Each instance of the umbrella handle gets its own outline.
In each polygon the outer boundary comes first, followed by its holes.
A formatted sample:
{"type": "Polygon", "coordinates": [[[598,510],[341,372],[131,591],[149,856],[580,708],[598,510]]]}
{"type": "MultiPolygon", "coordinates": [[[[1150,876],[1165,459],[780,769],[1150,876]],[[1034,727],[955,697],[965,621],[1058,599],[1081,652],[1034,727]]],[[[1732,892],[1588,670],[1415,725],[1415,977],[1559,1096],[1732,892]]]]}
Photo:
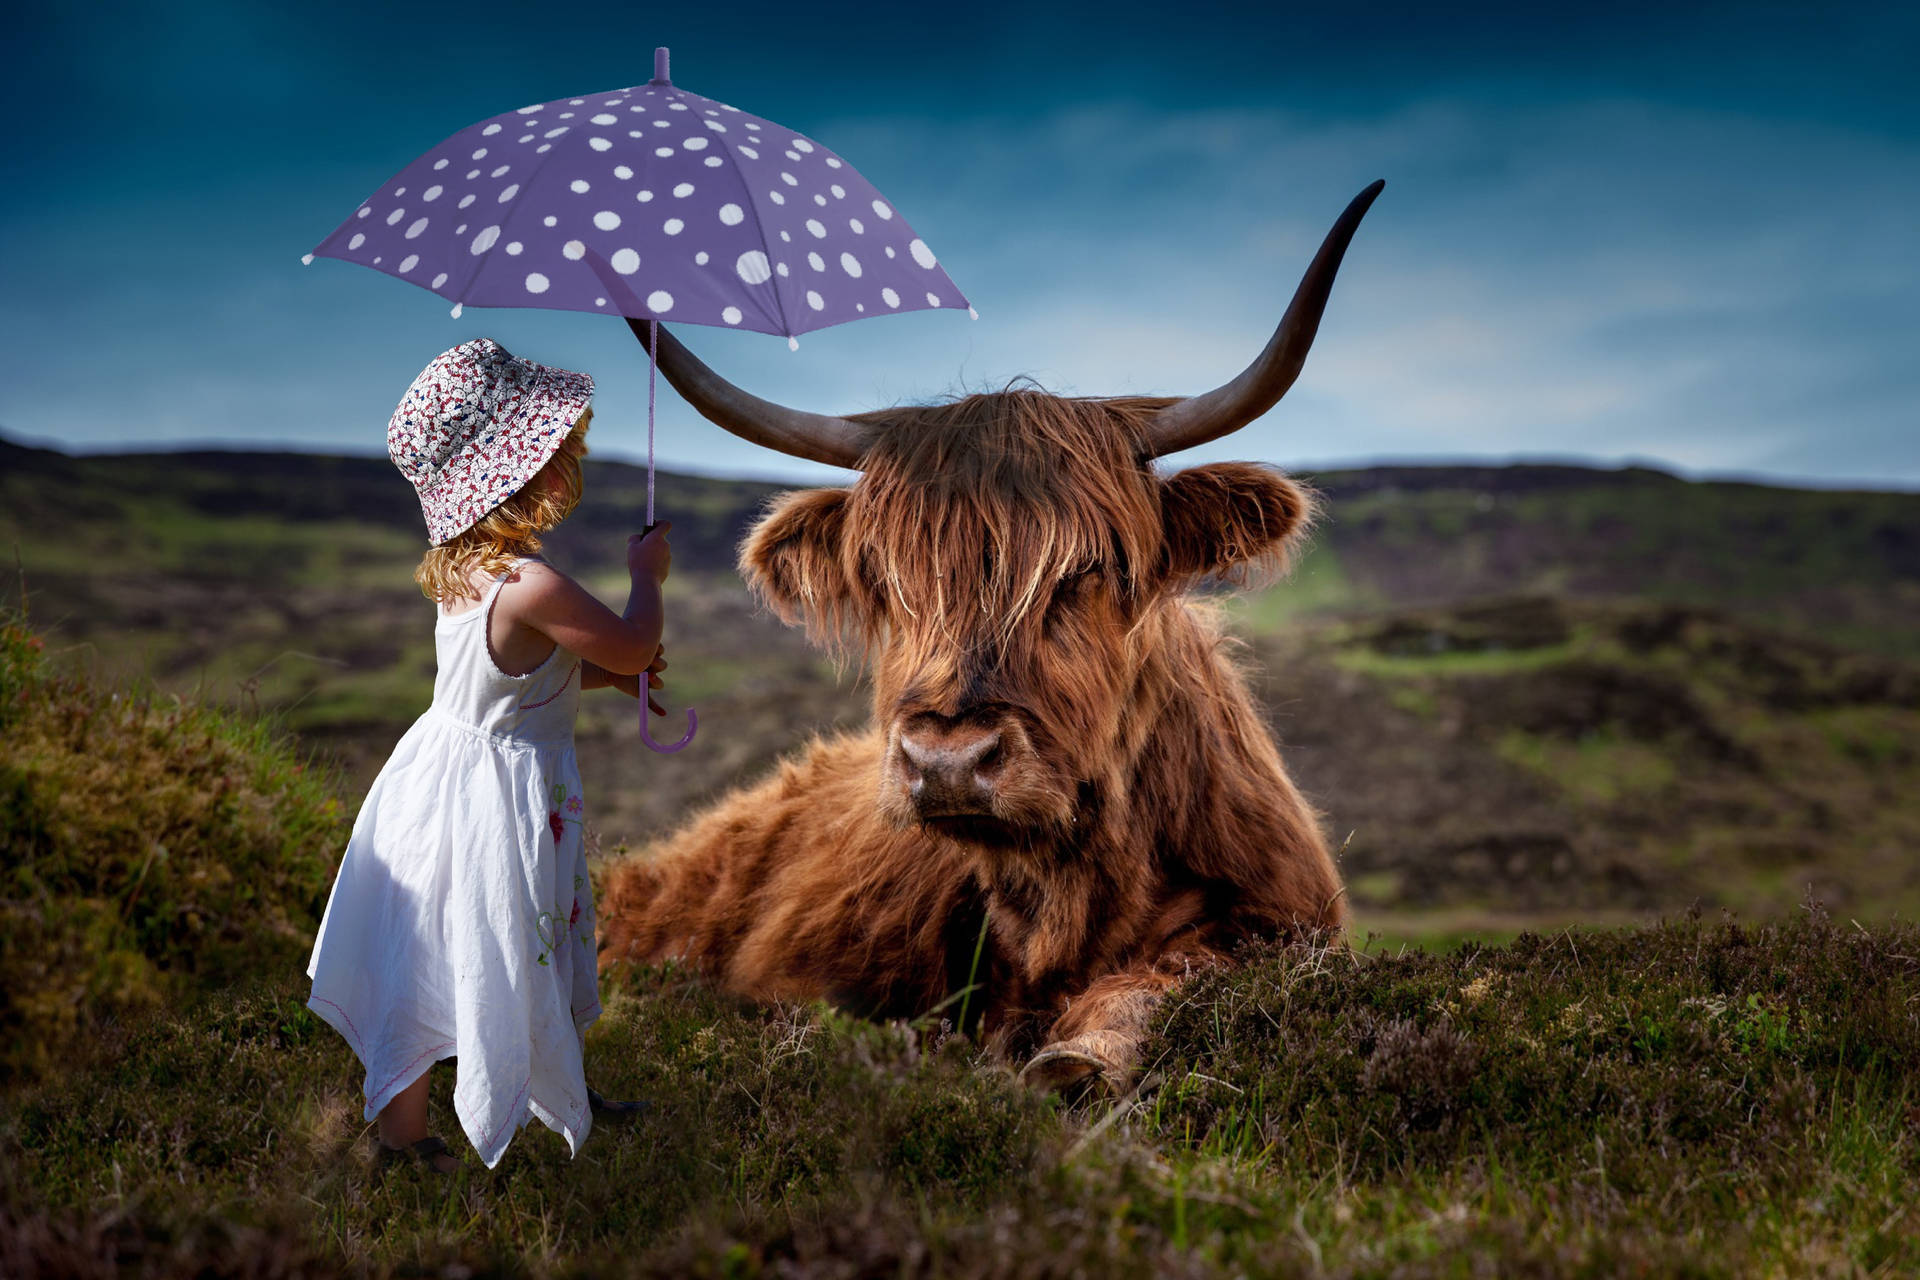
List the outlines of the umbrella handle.
{"type": "Polygon", "coordinates": [[[687,708],[687,728],[683,738],[669,745],[664,745],[655,741],[649,733],[647,699],[643,690],[643,695],[639,700],[638,718],[641,738],[649,748],[658,753],[667,754],[678,752],[691,743],[697,728],[697,716],[692,708],[687,708]]]}

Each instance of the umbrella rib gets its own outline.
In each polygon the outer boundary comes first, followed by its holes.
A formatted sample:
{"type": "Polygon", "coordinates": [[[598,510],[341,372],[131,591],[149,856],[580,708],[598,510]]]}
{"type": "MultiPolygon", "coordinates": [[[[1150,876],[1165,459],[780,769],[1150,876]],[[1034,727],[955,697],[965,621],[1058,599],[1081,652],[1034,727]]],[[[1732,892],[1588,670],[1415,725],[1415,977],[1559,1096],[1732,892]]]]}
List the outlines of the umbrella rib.
{"type": "MultiPolygon", "coordinates": [[[[499,223],[500,233],[494,242],[484,253],[477,255],[478,263],[464,283],[456,303],[464,307],[469,292],[492,260],[496,251],[511,239],[507,233],[521,206],[521,196],[531,191],[534,182],[547,165],[559,155],[560,146],[556,144],[543,156],[537,156],[526,179],[519,184],[520,190],[499,223]]],[[[561,140],[576,133],[571,127],[561,140]]]]}
{"type": "MultiPolygon", "coordinates": [[[[746,177],[728,133],[721,133],[719,137],[720,143],[727,150],[734,172],[741,175],[748,213],[755,223],[755,232],[763,252],[771,253],[753,189],[746,177]]],[[[774,281],[781,278],[774,272],[770,261],[768,282],[771,286],[778,321],[782,327],[782,336],[793,337],[797,335],[786,313],[780,288],[774,281]]]]}

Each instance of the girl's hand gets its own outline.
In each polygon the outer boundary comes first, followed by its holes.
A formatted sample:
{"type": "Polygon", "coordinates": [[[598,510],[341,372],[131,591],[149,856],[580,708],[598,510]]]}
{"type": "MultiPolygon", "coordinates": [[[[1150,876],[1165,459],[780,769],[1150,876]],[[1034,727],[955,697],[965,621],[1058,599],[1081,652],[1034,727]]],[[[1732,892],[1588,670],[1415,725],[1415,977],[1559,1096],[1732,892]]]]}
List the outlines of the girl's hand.
{"type": "Polygon", "coordinates": [[[671,522],[663,521],[646,533],[630,535],[627,548],[627,563],[631,579],[638,580],[645,577],[656,583],[663,583],[670,573],[671,549],[666,536],[671,527],[671,522]]]}
{"type": "MultiPolygon", "coordinates": [[[[653,661],[645,670],[648,689],[659,689],[665,685],[658,673],[666,668],[667,663],[664,657],[664,648],[660,647],[653,661]]],[[[664,716],[666,712],[650,694],[647,699],[648,706],[653,713],[664,716]]]]}

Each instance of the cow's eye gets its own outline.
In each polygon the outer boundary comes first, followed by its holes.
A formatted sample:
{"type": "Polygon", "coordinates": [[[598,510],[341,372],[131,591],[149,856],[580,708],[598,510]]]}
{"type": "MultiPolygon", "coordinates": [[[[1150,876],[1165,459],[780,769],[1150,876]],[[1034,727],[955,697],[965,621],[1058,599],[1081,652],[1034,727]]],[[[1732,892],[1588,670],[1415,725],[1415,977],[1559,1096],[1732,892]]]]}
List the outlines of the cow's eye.
{"type": "Polygon", "coordinates": [[[1053,604],[1058,605],[1071,604],[1085,598],[1097,587],[1101,572],[1096,568],[1088,568],[1068,575],[1059,582],[1053,596],[1053,604]]]}

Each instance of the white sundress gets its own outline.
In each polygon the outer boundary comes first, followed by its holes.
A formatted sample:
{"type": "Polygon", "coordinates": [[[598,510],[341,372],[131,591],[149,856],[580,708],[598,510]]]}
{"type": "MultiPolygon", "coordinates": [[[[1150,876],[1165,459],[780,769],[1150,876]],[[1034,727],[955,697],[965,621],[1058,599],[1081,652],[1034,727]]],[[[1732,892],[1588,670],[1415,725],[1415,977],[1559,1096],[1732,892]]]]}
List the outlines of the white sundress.
{"type": "Polygon", "coordinates": [[[432,705],[406,732],[364,798],[307,967],[314,986],[307,1005],[345,1037],[365,1066],[365,1118],[370,1120],[435,1061],[458,1056],[455,1110],[469,1140],[487,1167],[494,1167],[529,1114],[564,1136],[576,1156],[591,1126],[581,1057],[586,1029],[599,1015],[592,893],[584,851],[582,797],[572,734],[580,695],[580,660],[558,646],[538,668],[521,676],[504,675],[491,657],[486,629],[505,574],[472,611],[436,621],[437,670],[432,705]]]}

